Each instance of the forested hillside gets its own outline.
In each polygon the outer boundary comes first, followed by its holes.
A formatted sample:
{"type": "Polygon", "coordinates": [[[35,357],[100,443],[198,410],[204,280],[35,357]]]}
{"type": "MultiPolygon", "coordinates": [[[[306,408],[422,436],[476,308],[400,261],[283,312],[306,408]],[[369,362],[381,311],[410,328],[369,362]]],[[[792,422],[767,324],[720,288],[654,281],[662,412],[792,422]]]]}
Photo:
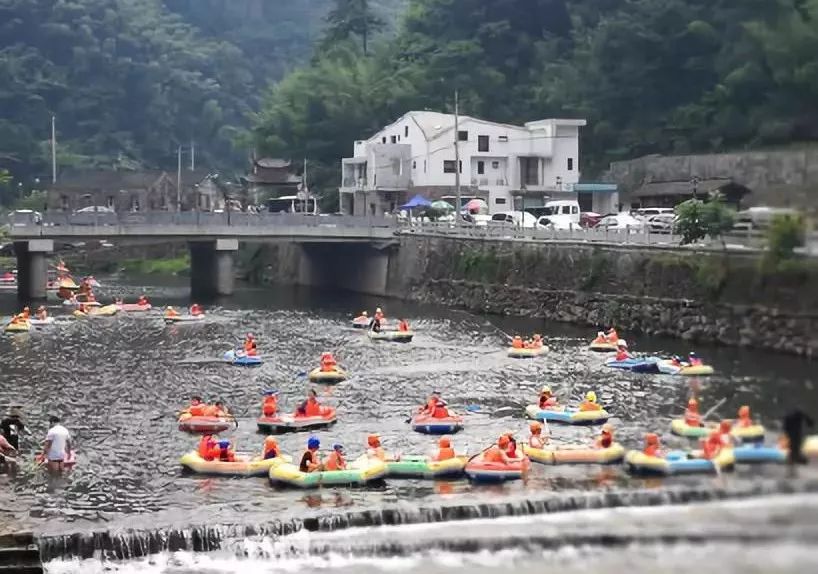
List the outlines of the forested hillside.
{"type": "MultiPolygon", "coordinates": [[[[57,114],[60,166],[174,166],[177,146],[195,139],[199,159],[212,165],[242,167],[246,152],[232,145],[238,132],[249,127],[249,115],[257,109],[266,87],[309,59],[314,41],[320,38],[332,0],[0,0],[0,164],[19,180],[49,173],[49,145],[51,114],[57,114]]],[[[386,0],[380,12],[393,27],[396,13],[405,0],[386,0]]]]}
{"type": "Polygon", "coordinates": [[[590,175],[611,160],[658,152],[679,153],[786,144],[818,139],[818,0],[491,0],[412,0],[394,41],[383,42],[365,56],[356,35],[319,53],[309,67],[296,71],[269,92],[255,127],[257,145],[269,152],[311,157],[325,164],[328,187],[336,180],[337,158],[351,153],[352,143],[410,109],[450,109],[454,90],[460,90],[463,112],[499,121],[520,122],[551,116],[585,117],[590,122],[583,135],[584,169],[590,175]]]}

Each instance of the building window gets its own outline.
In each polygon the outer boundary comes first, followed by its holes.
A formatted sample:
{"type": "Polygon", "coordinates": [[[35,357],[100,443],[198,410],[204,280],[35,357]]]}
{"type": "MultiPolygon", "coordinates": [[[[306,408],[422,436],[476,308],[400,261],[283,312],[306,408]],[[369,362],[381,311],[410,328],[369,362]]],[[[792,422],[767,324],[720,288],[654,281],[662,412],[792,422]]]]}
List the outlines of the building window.
{"type": "Polygon", "coordinates": [[[443,165],[443,169],[444,173],[456,173],[456,164],[454,160],[444,160],[443,165]]]}
{"type": "Polygon", "coordinates": [[[69,200],[67,195],[63,194],[60,196],[61,208],[66,211],[69,207],[69,200]]]}
{"type": "Polygon", "coordinates": [[[412,165],[413,170],[416,169],[416,160],[413,160],[412,165]]]}
{"type": "Polygon", "coordinates": [[[138,212],[140,209],[139,201],[138,197],[132,197],[131,200],[131,211],[136,212],[138,212]]]}
{"type": "Polygon", "coordinates": [[[391,143],[393,144],[397,143],[397,137],[393,135],[390,139],[391,143]]]}
{"type": "Polygon", "coordinates": [[[468,141],[468,131],[460,130],[462,131],[458,131],[458,141],[468,141]]]}
{"type": "Polygon", "coordinates": [[[407,125],[404,130],[404,137],[408,137],[409,135],[409,126],[407,125]]]}
{"type": "Polygon", "coordinates": [[[386,136],[383,136],[382,139],[382,143],[387,143],[387,139],[386,136]]]}
{"type": "Polygon", "coordinates": [[[423,165],[423,172],[426,173],[427,171],[427,164],[426,160],[424,160],[423,165]]]}
{"type": "Polygon", "coordinates": [[[503,142],[508,142],[509,140],[508,136],[506,135],[502,135],[498,137],[498,141],[503,142]]]}
{"type": "Polygon", "coordinates": [[[478,135],[478,152],[489,152],[489,135],[478,135]]]}
{"type": "Polygon", "coordinates": [[[569,171],[573,171],[573,158],[569,158],[571,157],[567,158],[567,170],[569,171]]]}
{"type": "Polygon", "coordinates": [[[500,165],[499,161],[492,161],[492,165],[491,163],[492,169],[496,170],[499,169],[500,165]]]}
{"type": "Polygon", "coordinates": [[[522,157],[520,159],[521,181],[523,185],[539,185],[539,158],[533,157],[522,157]]]}
{"type": "Polygon", "coordinates": [[[478,175],[483,175],[485,172],[485,163],[482,161],[478,161],[477,164],[477,171],[478,175]]]}
{"type": "Polygon", "coordinates": [[[112,196],[107,196],[106,204],[108,208],[113,208],[114,206],[114,197],[112,196]]]}
{"type": "Polygon", "coordinates": [[[505,205],[507,202],[506,198],[497,197],[496,199],[495,197],[495,205],[505,205]]]}

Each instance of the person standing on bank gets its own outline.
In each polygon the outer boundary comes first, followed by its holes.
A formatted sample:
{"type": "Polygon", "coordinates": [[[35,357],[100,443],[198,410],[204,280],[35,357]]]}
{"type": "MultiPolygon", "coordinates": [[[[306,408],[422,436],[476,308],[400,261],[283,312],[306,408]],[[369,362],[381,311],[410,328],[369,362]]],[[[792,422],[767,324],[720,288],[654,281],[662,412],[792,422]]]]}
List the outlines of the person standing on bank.
{"type": "Polygon", "coordinates": [[[59,473],[63,471],[65,461],[70,457],[72,450],[72,445],[69,431],[60,423],[59,417],[53,415],[49,417],[49,423],[52,425],[47,434],[43,450],[43,454],[47,463],[49,471],[53,473],[59,473]]]}
{"type": "Polygon", "coordinates": [[[21,419],[20,408],[15,406],[11,408],[9,415],[0,422],[0,433],[14,449],[19,451],[19,446],[20,434],[26,430],[24,423],[21,419]]]}

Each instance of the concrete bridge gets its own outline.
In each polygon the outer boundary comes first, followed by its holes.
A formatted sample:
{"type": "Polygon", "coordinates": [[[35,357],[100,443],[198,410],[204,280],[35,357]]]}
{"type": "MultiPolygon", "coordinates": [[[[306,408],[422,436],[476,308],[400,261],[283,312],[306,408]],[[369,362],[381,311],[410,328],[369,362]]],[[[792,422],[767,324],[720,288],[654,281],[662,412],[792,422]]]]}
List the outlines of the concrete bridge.
{"type": "MultiPolygon", "coordinates": [[[[168,242],[188,242],[191,256],[191,289],[202,296],[231,295],[234,287],[234,259],[240,243],[260,243],[280,241],[303,245],[304,255],[332,259],[331,252],[320,247],[335,243],[338,254],[347,253],[363,264],[364,269],[378,259],[377,254],[396,242],[397,223],[391,219],[373,217],[323,216],[259,213],[204,213],[194,212],[162,213],[127,213],[50,214],[39,221],[13,225],[10,232],[17,258],[19,296],[24,299],[41,299],[46,296],[48,256],[54,249],[55,243],[74,243],[89,240],[103,240],[130,244],[168,242]]],[[[316,269],[338,268],[325,262],[316,265],[316,269]]]]}

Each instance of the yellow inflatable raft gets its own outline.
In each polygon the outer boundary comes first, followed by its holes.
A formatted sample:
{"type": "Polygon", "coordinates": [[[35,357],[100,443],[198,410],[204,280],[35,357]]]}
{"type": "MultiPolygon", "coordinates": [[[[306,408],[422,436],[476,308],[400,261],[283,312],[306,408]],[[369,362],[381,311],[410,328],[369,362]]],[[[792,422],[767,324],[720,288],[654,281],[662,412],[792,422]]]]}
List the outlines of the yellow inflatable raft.
{"type": "Polygon", "coordinates": [[[603,341],[593,340],[589,346],[589,350],[597,352],[617,352],[617,344],[609,341],[603,341]]]}
{"type": "Polygon", "coordinates": [[[73,312],[74,316],[79,318],[86,317],[109,317],[115,315],[119,310],[116,305],[107,305],[100,307],[88,307],[85,312],[81,311],[78,309],[73,312]]]}
{"type": "Polygon", "coordinates": [[[336,367],[328,371],[324,371],[319,367],[311,370],[308,376],[310,382],[332,384],[339,383],[347,379],[347,374],[343,369],[336,367]]]}
{"type": "Polygon", "coordinates": [[[3,330],[7,333],[12,333],[29,332],[31,328],[30,322],[26,321],[21,321],[14,323],[8,323],[3,330]]]}
{"type": "Polygon", "coordinates": [[[533,348],[519,348],[509,347],[507,353],[510,358],[534,358],[543,354],[549,350],[545,345],[539,347],[533,348]]]}
{"type": "MultiPolygon", "coordinates": [[[[707,423],[703,426],[696,427],[687,425],[683,419],[674,419],[671,423],[671,430],[673,434],[689,438],[706,438],[712,430],[716,430],[720,426],[716,423],[707,423]]],[[[742,441],[750,442],[763,441],[765,433],[765,427],[759,424],[755,424],[747,427],[740,427],[734,426],[730,433],[733,437],[742,441]]]]}
{"type": "Polygon", "coordinates": [[[367,458],[365,462],[360,466],[349,465],[348,470],[314,472],[310,473],[301,472],[298,466],[286,463],[271,467],[269,471],[269,481],[274,486],[287,486],[301,488],[318,488],[324,486],[338,486],[361,485],[381,480],[388,474],[388,468],[386,462],[373,458],[367,458]]]}
{"type": "Polygon", "coordinates": [[[543,464],[610,464],[619,462],[625,457],[625,449],[620,443],[613,443],[609,448],[595,448],[582,445],[569,445],[557,447],[548,447],[544,449],[531,448],[528,444],[523,444],[523,452],[533,461],[543,464]]]}
{"type": "Polygon", "coordinates": [[[201,474],[228,476],[266,476],[272,467],[292,462],[291,457],[284,455],[265,460],[259,457],[243,460],[237,460],[233,462],[209,461],[202,459],[197,451],[192,451],[181,457],[180,464],[184,469],[194,473],[201,474]]]}
{"type": "Polygon", "coordinates": [[[814,460],[818,460],[818,435],[807,436],[802,446],[802,452],[803,456],[809,459],[814,460]]]}

